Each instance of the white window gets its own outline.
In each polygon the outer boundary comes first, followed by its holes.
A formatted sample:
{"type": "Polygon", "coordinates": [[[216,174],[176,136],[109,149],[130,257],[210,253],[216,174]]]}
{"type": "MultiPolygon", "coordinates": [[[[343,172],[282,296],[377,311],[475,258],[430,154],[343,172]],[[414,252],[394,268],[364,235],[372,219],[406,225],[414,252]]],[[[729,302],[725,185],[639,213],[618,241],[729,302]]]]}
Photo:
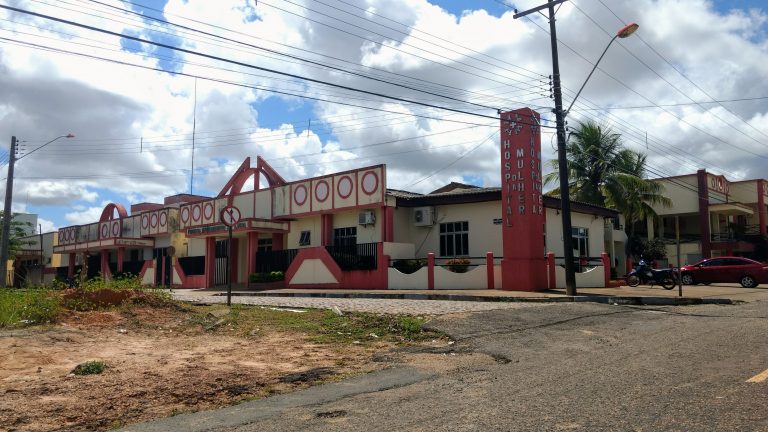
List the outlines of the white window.
{"type": "Polygon", "coordinates": [[[589,257],[589,232],[588,228],[572,227],[572,235],[573,241],[574,255],[578,257],[589,257]]]}

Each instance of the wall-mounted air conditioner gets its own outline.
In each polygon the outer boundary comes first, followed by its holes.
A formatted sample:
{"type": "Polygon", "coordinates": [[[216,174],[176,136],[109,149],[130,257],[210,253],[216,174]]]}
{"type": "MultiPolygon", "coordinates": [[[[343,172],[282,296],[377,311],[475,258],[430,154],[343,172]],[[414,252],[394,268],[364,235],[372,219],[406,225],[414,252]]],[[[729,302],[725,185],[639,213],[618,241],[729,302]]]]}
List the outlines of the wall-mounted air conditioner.
{"type": "Polygon", "coordinates": [[[375,223],[375,214],[373,210],[368,210],[366,211],[360,212],[358,216],[358,224],[361,225],[371,225],[375,223]]]}
{"type": "Polygon", "coordinates": [[[434,207],[419,207],[413,209],[413,222],[415,226],[430,226],[434,225],[434,207]]]}

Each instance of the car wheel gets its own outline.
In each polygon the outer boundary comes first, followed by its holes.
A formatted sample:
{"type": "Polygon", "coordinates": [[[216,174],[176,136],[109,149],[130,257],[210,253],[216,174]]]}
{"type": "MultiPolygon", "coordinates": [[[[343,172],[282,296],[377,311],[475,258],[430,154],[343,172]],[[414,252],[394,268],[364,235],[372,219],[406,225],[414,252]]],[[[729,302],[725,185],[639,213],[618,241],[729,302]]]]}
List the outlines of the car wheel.
{"type": "Polygon", "coordinates": [[[686,285],[695,285],[696,283],[694,277],[690,274],[683,274],[681,277],[682,283],[686,285]]]}
{"type": "Polygon", "coordinates": [[[758,285],[756,280],[751,276],[747,275],[741,277],[740,282],[741,286],[747,288],[752,288],[757,286],[758,285]]]}

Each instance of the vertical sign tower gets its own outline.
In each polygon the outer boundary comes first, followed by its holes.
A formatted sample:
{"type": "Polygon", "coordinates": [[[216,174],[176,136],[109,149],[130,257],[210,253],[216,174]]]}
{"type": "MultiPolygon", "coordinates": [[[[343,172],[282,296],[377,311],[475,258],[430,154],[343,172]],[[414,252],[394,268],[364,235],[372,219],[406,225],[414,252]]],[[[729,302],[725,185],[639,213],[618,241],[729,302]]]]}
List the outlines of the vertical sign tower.
{"type": "Polygon", "coordinates": [[[547,289],[544,233],[545,213],[542,194],[542,180],[540,124],[540,114],[528,108],[501,113],[501,159],[503,258],[501,264],[502,290],[538,291],[547,289]]]}

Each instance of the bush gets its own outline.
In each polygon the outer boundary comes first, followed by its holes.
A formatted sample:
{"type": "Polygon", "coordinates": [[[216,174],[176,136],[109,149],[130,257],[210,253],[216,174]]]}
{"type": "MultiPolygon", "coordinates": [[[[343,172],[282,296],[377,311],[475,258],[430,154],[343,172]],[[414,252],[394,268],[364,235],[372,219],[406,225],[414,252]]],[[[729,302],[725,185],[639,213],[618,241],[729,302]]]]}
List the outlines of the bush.
{"type": "Polygon", "coordinates": [[[88,361],[78,365],[73,369],[71,373],[81,376],[86,375],[100,374],[106,369],[107,365],[102,361],[88,361]]]}
{"type": "Polygon", "coordinates": [[[447,268],[451,271],[457,273],[463,273],[467,271],[469,267],[470,263],[469,259],[463,258],[455,258],[449,259],[446,263],[447,268]]]}
{"type": "Polygon", "coordinates": [[[271,282],[282,281],[285,277],[283,272],[279,271],[271,271],[273,272],[255,273],[250,274],[249,279],[250,283],[258,283],[271,282]]]}
{"type": "Polygon", "coordinates": [[[404,260],[397,260],[392,263],[392,267],[404,274],[410,274],[414,273],[423,267],[427,265],[427,259],[406,259],[404,260]]]}
{"type": "Polygon", "coordinates": [[[0,327],[14,327],[32,324],[38,324],[55,322],[61,310],[61,298],[55,293],[48,289],[37,288],[39,289],[0,289],[0,327]]]}

